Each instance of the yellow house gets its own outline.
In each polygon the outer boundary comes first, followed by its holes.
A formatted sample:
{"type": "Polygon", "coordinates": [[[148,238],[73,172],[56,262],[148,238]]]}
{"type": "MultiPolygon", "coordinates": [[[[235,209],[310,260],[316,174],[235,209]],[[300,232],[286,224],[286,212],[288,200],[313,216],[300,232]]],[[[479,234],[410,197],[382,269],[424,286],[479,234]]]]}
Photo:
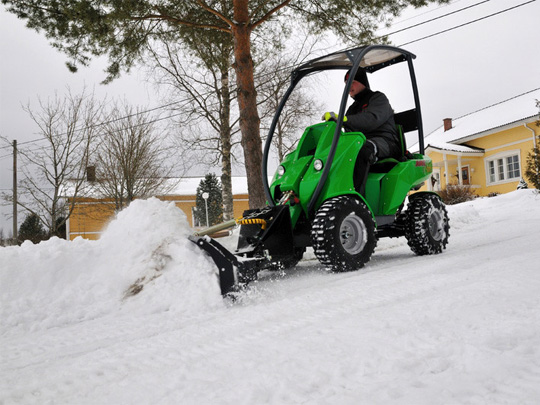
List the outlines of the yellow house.
{"type": "MultiPolygon", "coordinates": [[[[425,152],[433,161],[433,177],[421,188],[424,190],[439,191],[450,185],[468,185],[479,196],[486,196],[492,193],[505,193],[515,190],[524,173],[527,155],[536,145],[540,131],[538,126],[539,112],[535,101],[540,99],[540,88],[498,103],[456,119],[447,118],[443,120],[443,126],[424,138],[425,152]]],[[[410,151],[418,151],[418,144],[411,146],[410,151]]]]}
{"type": "MultiPolygon", "coordinates": [[[[113,200],[95,197],[90,197],[92,193],[91,182],[82,187],[87,191],[76,198],[73,212],[67,222],[66,233],[66,239],[72,240],[79,236],[88,239],[95,240],[99,238],[107,223],[115,216],[115,206],[113,200]]],[[[196,190],[203,177],[188,177],[190,178],[169,179],[169,186],[164,189],[170,190],[163,195],[155,196],[161,200],[174,202],[185,214],[191,227],[196,227],[194,211],[196,206],[196,190]]],[[[245,209],[249,208],[246,177],[232,177],[234,218],[241,217],[245,209]]],[[[72,200],[69,196],[68,202],[72,200]]]]}

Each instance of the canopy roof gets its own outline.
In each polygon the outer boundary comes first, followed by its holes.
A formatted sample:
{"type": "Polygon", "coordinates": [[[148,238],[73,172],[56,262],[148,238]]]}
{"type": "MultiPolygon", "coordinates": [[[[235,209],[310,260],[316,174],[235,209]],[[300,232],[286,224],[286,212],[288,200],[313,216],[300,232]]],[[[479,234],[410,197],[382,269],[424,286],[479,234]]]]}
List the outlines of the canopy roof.
{"type": "Polygon", "coordinates": [[[305,75],[316,71],[332,69],[347,69],[352,67],[354,61],[362,52],[367,51],[363,57],[360,66],[370,72],[373,72],[396,63],[402,62],[410,58],[415,58],[414,54],[399,48],[385,45],[369,45],[336,52],[309,61],[295,69],[293,74],[305,75]]]}

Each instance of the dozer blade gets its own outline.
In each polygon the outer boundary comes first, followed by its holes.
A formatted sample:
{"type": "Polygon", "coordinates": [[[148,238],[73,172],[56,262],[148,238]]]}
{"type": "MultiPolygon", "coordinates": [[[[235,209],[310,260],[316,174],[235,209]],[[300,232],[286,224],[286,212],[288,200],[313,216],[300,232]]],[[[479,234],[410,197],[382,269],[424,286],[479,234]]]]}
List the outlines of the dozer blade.
{"type": "Polygon", "coordinates": [[[189,239],[209,255],[217,266],[221,291],[222,295],[226,295],[230,292],[234,291],[238,283],[238,271],[239,263],[237,257],[235,256],[220,244],[208,236],[198,236],[190,235],[189,239]]]}
{"type": "Polygon", "coordinates": [[[217,267],[222,296],[233,292],[237,292],[244,285],[256,279],[258,272],[294,256],[293,239],[288,205],[269,208],[250,210],[244,212],[244,218],[229,221],[206,229],[190,236],[189,239],[210,256],[217,267]],[[232,253],[208,235],[236,224],[241,224],[240,234],[236,254],[232,253]]]}
{"type": "Polygon", "coordinates": [[[189,239],[205,252],[207,253],[217,266],[220,285],[222,296],[239,290],[240,286],[256,278],[258,268],[265,258],[250,259],[242,261],[218,242],[208,236],[200,236],[190,235],[189,239]]]}

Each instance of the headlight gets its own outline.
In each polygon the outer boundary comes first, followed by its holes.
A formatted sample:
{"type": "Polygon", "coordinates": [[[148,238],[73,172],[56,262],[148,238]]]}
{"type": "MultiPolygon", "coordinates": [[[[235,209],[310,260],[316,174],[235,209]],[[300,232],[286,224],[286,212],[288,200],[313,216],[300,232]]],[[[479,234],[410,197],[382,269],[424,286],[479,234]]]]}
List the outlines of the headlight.
{"type": "Polygon", "coordinates": [[[279,165],[277,169],[277,173],[281,176],[285,173],[285,167],[281,165],[279,165]]]}
{"type": "Polygon", "coordinates": [[[314,162],[314,168],[317,172],[318,171],[322,170],[323,166],[323,164],[322,160],[318,159],[317,158],[314,162]]]}

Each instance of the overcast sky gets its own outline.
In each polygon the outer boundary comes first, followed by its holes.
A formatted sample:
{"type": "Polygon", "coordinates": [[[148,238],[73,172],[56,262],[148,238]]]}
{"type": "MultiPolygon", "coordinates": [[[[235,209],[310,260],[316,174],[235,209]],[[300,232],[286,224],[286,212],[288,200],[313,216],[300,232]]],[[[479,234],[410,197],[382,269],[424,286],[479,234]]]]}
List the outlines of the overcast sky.
{"type": "MultiPolygon", "coordinates": [[[[400,45],[489,16],[494,13],[502,13],[438,35],[405,45],[404,48],[416,54],[415,67],[418,81],[426,135],[440,126],[444,117],[455,118],[511,97],[540,87],[540,53],[538,49],[540,2],[527,0],[454,0],[450,5],[442,6],[435,5],[405,13],[392,27],[381,32],[392,32],[457,11],[451,15],[391,36],[394,45],[400,45]]],[[[145,74],[139,71],[105,86],[99,84],[104,78],[104,61],[94,61],[89,68],[81,68],[78,74],[70,74],[65,66],[66,57],[51,47],[44,35],[28,29],[16,18],[2,7],[0,11],[0,135],[20,143],[38,138],[36,127],[20,106],[29,104],[36,106],[38,96],[45,100],[56,92],[63,95],[67,85],[76,93],[85,86],[95,90],[97,96],[124,97],[134,104],[151,107],[160,105],[155,89],[145,81],[145,74]]],[[[12,169],[11,149],[3,147],[0,151],[0,190],[11,190],[12,169]]],[[[0,219],[0,228],[7,232],[12,223],[2,215],[0,219]]],[[[10,213],[10,207],[3,207],[2,214],[10,213]]],[[[399,100],[390,99],[393,104],[399,104],[399,100]]],[[[329,52],[341,49],[338,45],[329,52]]]]}

